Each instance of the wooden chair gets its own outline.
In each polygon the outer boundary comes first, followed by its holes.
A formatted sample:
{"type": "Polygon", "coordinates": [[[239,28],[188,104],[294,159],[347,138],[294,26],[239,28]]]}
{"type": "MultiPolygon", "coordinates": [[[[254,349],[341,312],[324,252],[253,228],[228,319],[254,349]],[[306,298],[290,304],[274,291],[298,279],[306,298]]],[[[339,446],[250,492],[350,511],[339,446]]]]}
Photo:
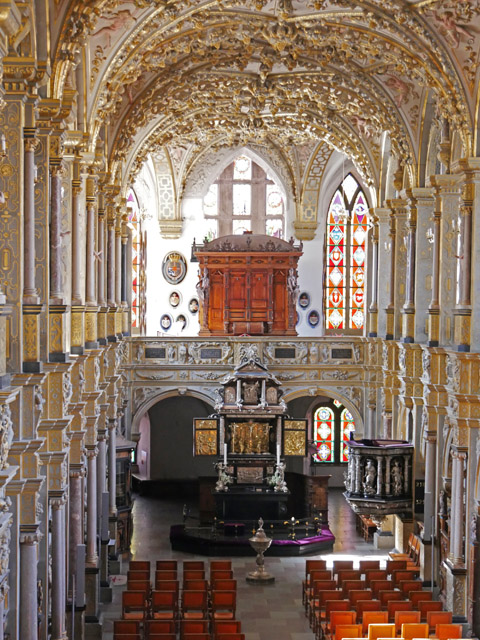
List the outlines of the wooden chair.
{"type": "Polygon", "coordinates": [[[422,582],[413,580],[402,580],[397,585],[400,591],[401,591],[405,594],[411,593],[409,592],[413,591],[422,591],[423,589],[422,582]]]}
{"type": "Polygon", "coordinates": [[[205,562],[202,560],[184,560],[183,563],[183,571],[188,570],[205,570],[205,562]]]}
{"type": "Polygon", "coordinates": [[[367,600],[373,600],[373,592],[369,589],[363,589],[361,590],[350,590],[348,593],[348,598],[351,604],[353,609],[355,609],[358,601],[367,600]]]}
{"type": "Polygon", "coordinates": [[[397,590],[383,590],[378,593],[378,598],[382,604],[382,609],[387,609],[389,601],[400,601],[405,599],[404,594],[397,590]]]}
{"type": "Polygon", "coordinates": [[[401,633],[402,624],[407,623],[421,623],[420,612],[418,611],[396,611],[394,621],[397,635],[401,633]]]}
{"type": "Polygon", "coordinates": [[[178,579],[177,570],[173,570],[169,569],[171,570],[156,570],[155,573],[155,582],[159,581],[168,580],[176,580],[178,579]]]}
{"type": "Polygon", "coordinates": [[[401,611],[413,611],[413,605],[411,601],[405,600],[396,601],[392,600],[387,603],[387,607],[389,622],[395,622],[395,616],[396,612],[401,611]]]}
{"type": "Polygon", "coordinates": [[[381,602],[375,599],[373,600],[361,600],[357,601],[356,605],[357,617],[358,621],[362,621],[366,611],[377,611],[381,610],[381,602]]]}
{"type": "Polygon", "coordinates": [[[426,601],[422,600],[417,603],[417,609],[421,612],[421,621],[427,621],[427,617],[429,612],[441,612],[443,609],[443,603],[440,601],[426,601]]]}
{"type": "Polygon", "coordinates": [[[386,567],[388,573],[390,574],[395,570],[399,570],[406,569],[407,564],[407,560],[387,560],[386,567]]]}
{"type": "Polygon", "coordinates": [[[210,574],[212,571],[221,570],[232,570],[232,561],[230,560],[211,560],[210,563],[210,574]]]}
{"type": "Polygon", "coordinates": [[[379,638],[386,638],[395,637],[395,625],[386,623],[373,623],[368,626],[368,640],[376,640],[379,638]]]}
{"type": "Polygon", "coordinates": [[[453,639],[462,638],[462,624],[444,623],[437,623],[435,627],[434,637],[440,640],[446,640],[453,639]]]}
{"type": "Polygon", "coordinates": [[[332,580],[332,571],[329,569],[325,569],[321,570],[315,569],[317,570],[312,571],[310,575],[310,580],[311,584],[318,580],[332,580]]]}
{"type": "Polygon", "coordinates": [[[394,588],[393,582],[387,579],[380,580],[371,580],[368,586],[372,591],[375,596],[378,596],[378,593],[383,590],[390,590],[394,588]]]}
{"type": "Polygon", "coordinates": [[[184,590],[191,591],[203,591],[201,590],[209,591],[209,582],[205,579],[197,579],[195,580],[186,580],[183,585],[184,590]]]}
{"type": "Polygon", "coordinates": [[[326,569],[326,560],[307,560],[305,567],[305,578],[302,582],[302,603],[305,607],[306,601],[306,594],[308,589],[310,585],[310,575],[311,571],[316,570],[326,569]]]}
{"type": "Polygon", "coordinates": [[[378,560],[360,560],[359,565],[359,569],[361,573],[362,574],[366,574],[364,573],[368,570],[380,569],[380,561],[378,560]]]}
{"type": "Polygon", "coordinates": [[[334,580],[318,580],[309,587],[306,597],[305,606],[305,610],[307,617],[310,617],[310,613],[313,607],[313,603],[318,597],[319,592],[322,591],[335,590],[336,585],[334,580]]]}
{"type": "Polygon", "coordinates": [[[217,579],[212,586],[212,583],[210,586],[212,590],[225,591],[237,591],[237,581],[234,579],[217,579]]]}
{"type": "Polygon", "coordinates": [[[145,640],[176,640],[177,636],[176,632],[166,632],[168,633],[163,633],[158,634],[156,633],[152,633],[149,637],[145,636],[145,640]]]}
{"type": "Polygon", "coordinates": [[[403,581],[413,580],[417,579],[419,575],[419,569],[411,570],[405,569],[403,570],[394,570],[391,575],[392,575],[392,579],[395,585],[399,585],[403,581]]]}
{"type": "Polygon", "coordinates": [[[158,590],[167,591],[173,591],[179,594],[179,584],[178,580],[155,580],[155,590],[160,591],[158,590]]]}
{"type": "Polygon", "coordinates": [[[367,588],[366,582],[363,578],[358,580],[345,580],[343,583],[341,588],[346,597],[348,597],[348,593],[353,590],[363,590],[367,588]]]}
{"type": "Polygon", "coordinates": [[[412,591],[408,593],[408,598],[413,604],[415,609],[420,601],[428,601],[426,600],[433,601],[433,593],[430,591],[425,591],[412,591]]]}
{"type": "Polygon", "coordinates": [[[235,620],[236,604],[236,591],[212,591],[211,596],[211,614],[212,620],[228,620],[226,619],[235,620]]]}
{"type": "Polygon", "coordinates": [[[212,583],[216,580],[223,579],[233,579],[233,571],[231,570],[222,569],[220,570],[214,570],[210,572],[210,580],[212,583]]]}
{"type": "Polygon", "coordinates": [[[178,561],[169,559],[170,560],[157,560],[156,563],[156,570],[159,571],[172,570],[177,571],[178,569],[178,561]]]}
{"type": "Polygon", "coordinates": [[[224,634],[237,633],[241,633],[241,622],[237,620],[218,620],[213,622],[212,629],[212,634],[213,640],[215,640],[217,635],[220,633],[224,634]]]}
{"type": "Polygon", "coordinates": [[[208,633],[192,634],[186,634],[183,636],[183,640],[211,640],[211,634],[207,632],[208,633]]]}
{"type": "Polygon", "coordinates": [[[113,639],[114,640],[143,640],[143,636],[139,633],[128,633],[126,634],[114,634],[113,639]]]}
{"type": "Polygon", "coordinates": [[[113,620],[113,629],[114,637],[120,635],[130,634],[132,635],[136,634],[140,634],[141,628],[140,621],[136,620],[113,620]]]}
{"type": "Polygon", "coordinates": [[[342,587],[344,581],[349,580],[357,580],[361,579],[361,574],[359,570],[355,569],[350,569],[348,570],[340,570],[337,574],[337,583],[338,587],[342,587]]]}
{"type": "Polygon", "coordinates": [[[141,570],[148,571],[150,574],[150,561],[130,560],[129,565],[129,570],[141,570]]]}
{"type": "Polygon", "coordinates": [[[151,637],[156,638],[160,634],[176,634],[175,625],[175,621],[171,620],[145,620],[144,624],[145,626],[145,640],[150,640],[151,637]]]}
{"type": "Polygon", "coordinates": [[[339,601],[343,601],[343,593],[338,590],[323,590],[318,592],[317,597],[312,601],[312,605],[310,609],[310,614],[309,621],[315,633],[320,624],[326,617],[326,606],[327,602],[339,601]]]}
{"type": "Polygon", "coordinates": [[[411,549],[415,538],[417,537],[415,535],[412,531],[409,535],[405,551],[403,552],[389,552],[390,559],[401,559],[399,560],[410,558],[411,549]]]}
{"type": "Polygon", "coordinates": [[[332,640],[342,640],[347,637],[350,638],[360,638],[362,634],[361,630],[362,626],[359,624],[347,624],[345,625],[341,624],[336,626],[335,630],[331,635],[332,640]]]}
{"type": "Polygon", "coordinates": [[[337,625],[352,625],[356,624],[356,612],[349,610],[347,611],[332,611],[329,617],[326,621],[322,626],[323,636],[332,637],[335,631],[337,625]]]}
{"type": "Polygon", "coordinates": [[[209,630],[209,619],[202,619],[200,620],[180,620],[180,639],[182,640],[186,634],[198,634],[207,633],[209,630]]]}
{"type": "Polygon", "coordinates": [[[401,637],[407,640],[411,640],[414,638],[428,638],[429,633],[428,630],[428,625],[425,623],[403,623],[401,629],[401,637]]]}
{"type": "Polygon", "coordinates": [[[332,574],[337,576],[339,571],[348,570],[353,570],[353,560],[335,560],[334,559],[333,564],[332,574]]]}
{"type": "Polygon", "coordinates": [[[365,577],[367,585],[373,580],[388,580],[388,574],[386,569],[370,569],[365,571],[365,577]]]}
{"type": "Polygon", "coordinates": [[[217,635],[217,640],[245,640],[245,634],[241,633],[234,633],[232,634],[221,634],[217,635]]]}
{"type": "Polygon", "coordinates": [[[130,568],[127,572],[127,579],[133,581],[145,581],[143,580],[149,581],[150,579],[150,571],[144,570],[130,570],[130,568]]]}
{"type": "Polygon", "coordinates": [[[151,597],[151,616],[153,619],[164,620],[176,620],[178,613],[178,594],[173,591],[153,591],[151,597]]]}
{"type": "Polygon", "coordinates": [[[185,620],[196,620],[207,619],[208,615],[208,605],[207,592],[203,591],[183,591],[182,600],[181,617],[185,620]]]}
{"type": "Polygon", "coordinates": [[[203,569],[187,569],[189,570],[184,570],[183,575],[183,583],[184,585],[187,580],[189,580],[205,579],[205,570],[203,569]]]}
{"type": "Polygon", "coordinates": [[[136,580],[134,581],[127,578],[127,591],[140,591],[144,593],[144,597],[146,600],[150,596],[151,588],[150,580],[136,580]]]}
{"type": "Polygon", "coordinates": [[[362,631],[364,635],[368,633],[368,629],[370,624],[388,624],[388,611],[367,611],[363,614],[362,627],[362,631]]]}
{"type": "Polygon", "coordinates": [[[125,620],[132,620],[143,621],[147,613],[147,602],[143,591],[129,591],[127,590],[122,592],[122,618],[125,620]]]}
{"type": "Polygon", "coordinates": [[[432,634],[435,630],[435,626],[438,624],[451,624],[453,615],[451,611],[428,611],[427,613],[426,620],[429,627],[429,633],[432,634]]]}

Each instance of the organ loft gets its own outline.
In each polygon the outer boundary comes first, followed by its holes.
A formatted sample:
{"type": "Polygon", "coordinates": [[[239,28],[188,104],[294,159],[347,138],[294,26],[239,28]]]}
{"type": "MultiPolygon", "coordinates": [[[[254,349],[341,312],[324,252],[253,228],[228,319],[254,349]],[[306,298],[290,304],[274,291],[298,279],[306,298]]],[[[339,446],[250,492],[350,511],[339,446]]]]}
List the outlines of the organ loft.
{"type": "MultiPolygon", "coordinates": [[[[475,0],[0,0],[0,640],[112,640],[126,595],[131,561],[151,561],[135,640],[151,632],[155,561],[224,555],[232,561],[242,633],[263,640],[291,640],[312,631],[316,615],[298,604],[305,559],[322,555],[330,571],[341,552],[358,567],[372,553],[385,565],[388,555],[402,554],[414,577],[387,590],[413,608],[416,588],[451,620],[459,637],[479,637],[480,265],[480,137],[480,3],[475,0]],[[251,530],[257,531],[275,580],[258,598],[244,575],[255,562],[251,530]]],[[[184,609],[178,608],[170,635],[179,635],[184,609]]]]}

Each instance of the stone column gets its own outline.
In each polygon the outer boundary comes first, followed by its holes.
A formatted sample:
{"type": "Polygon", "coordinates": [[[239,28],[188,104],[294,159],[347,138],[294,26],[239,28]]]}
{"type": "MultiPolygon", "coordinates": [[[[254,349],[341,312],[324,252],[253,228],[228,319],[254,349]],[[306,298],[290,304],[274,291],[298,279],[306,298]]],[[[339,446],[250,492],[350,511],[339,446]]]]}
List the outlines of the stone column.
{"type": "Polygon", "coordinates": [[[95,249],[96,229],[96,215],[94,189],[92,185],[93,179],[89,177],[87,181],[88,188],[87,193],[87,220],[86,243],[86,304],[95,306],[97,302],[96,297],[95,249]]]}
{"type": "Polygon", "coordinates": [[[65,640],[65,617],[66,613],[65,588],[64,556],[65,550],[65,533],[63,512],[64,514],[65,499],[62,497],[51,499],[52,517],[51,523],[52,531],[52,581],[51,610],[52,640],[65,640]]]}
{"type": "Polygon", "coordinates": [[[424,511],[424,541],[429,542],[432,536],[432,517],[435,513],[436,493],[436,434],[427,432],[425,439],[426,448],[425,455],[425,488],[424,511]]]}
{"type": "Polygon", "coordinates": [[[106,482],[106,468],[107,470],[106,461],[107,452],[106,433],[98,433],[98,441],[97,445],[98,449],[97,460],[97,517],[100,523],[102,511],[102,494],[107,491],[106,482]]]}
{"type": "Polygon", "coordinates": [[[435,203],[433,215],[432,236],[432,288],[431,299],[428,311],[429,315],[428,322],[428,346],[433,347],[439,346],[439,336],[440,328],[439,324],[440,316],[440,253],[441,231],[442,201],[439,186],[435,186],[435,190],[434,195],[435,199],[435,203]]]}
{"type": "Polygon", "coordinates": [[[115,302],[118,307],[121,305],[122,298],[121,293],[122,271],[122,245],[121,222],[120,214],[117,214],[117,220],[115,230],[115,302]]]}
{"type": "Polygon", "coordinates": [[[109,502],[109,510],[111,515],[116,515],[116,440],[116,420],[109,420],[108,424],[109,434],[108,463],[108,480],[109,502]]]}
{"type": "Polygon", "coordinates": [[[105,220],[104,211],[99,209],[98,213],[97,236],[97,254],[98,258],[97,267],[97,288],[98,304],[101,306],[106,306],[105,289],[105,220]]]}
{"type": "Polygon", "coordinates": [[[115,306],[115,267],[116,263],[115,252],[115,220],[113,216],[109,216],[107,219],[108,237],[107,250],[108,254],[107,263],[107,301],[109,306],[115,306]]]}
{"type": "Polygon", "coordinates": [[[415,287],[416,265],[416,239],[417,217],[417,201],[409,191],[410,205],[408,209],[407,226],[408,230],[407,241],[407,259],[406,276],[405,301],[402,311],[403,316],[402,323],[402,341],[406,343],[410,343],[414,342],[415,328],[415,287]]]}
{"type": "Polygon", "coordinates": [[[97,477],[96,458],[98,451],[96,447],[87,449],[87,538],[86,561],[88,565],[96,565],[98,559],[97,546],[97,477]]]}
{"type": "Polygon", "coordinates": [[[393,244],[390,235],[390,209],[386,208],[375,208],[375,215],[377,222],[377,233],[378,237],[377,248],[378,264],[376,272],[381,274],[381,286],[377,287],[377,304],[378,308],[377,321],[377,334],[385,337],[387,325],[387,311],[389,304],[391,293],[390,289],[392,278],[390,271],[391,267],[391,248],[393,244]]]}
{"type": "Polygon", "coordinates": [[[388,242],[390,253],[390,294],[388,304],[386,310],[386,340],[392,340],[395,336],[395,301],[396,279],[396,220],[393,210],[390,214],[389,238],[388,242]]]}
{"type": "Polygon", "coordinates": [[[475,196],[475,187],[472,176],[469,171],[466,175],[462,190],[459,223],[459,235],[457,261],[457,276],[456,305],[454,313],[454,340],[458,351],[466,352],[470,351],[471,313],[471,295],[472,225],[473,203],[475,196]]]}
{"type": "Polygon", "coordinates": [[[24,128],[24,134],[25,138],[24,143],[24,249],[23,253],[24,259],[24,283],[23,296],[24,304],[38,304],[39,301],[37,289],[35,285],[35,196],[34,192],[35,188],[35,162],[34,157],[35,149],[38,143],[34,136],[36,131],[29,128],[24,128]]]}
{"type": "Polygon", "coordinates": [[[383,472],[383,461],[381,457],[380,457],[378,458],[377,459],[377,495],[382,495],[383,472]]]}
{"type": "Polygon", "coordinates": [[[20,637],[23,640],[38,640],[38,617],[37,584],[38,543],[41,538],[37,525],[26,525],[20,527],[20,595],[19,599],[20,621],[20,637]]]}
{"type": "Polygon", "coordinates": [[[64,168],[61,164],[57,164],[51,167],[51,202],[50,209],[51,213],[50,228],[50,299],[53,304],[64,304],[64,299],[62,265],[62,215],[61,200],[62,178],[64,172],[64,168]]]}
{"type": "Polygon", "coordinates": [[[464,565],[464,518],[465,514],[464,505],[464,466],[467,454],[462,451],[457,451],[452,454],[453,459],[452,464],[452,496],[451,503],[454,508],[451,525],[451,545],[450,545],[452,561],[454,565],[464,565]]]}
{"type": "Polygon", "coordinates": [[[69,497],[69,579],[69,588],[72,589],[73,578],[76,574],[77,570],[76,564],[77,560],[77,546],[84,543],[84,520],[83,516],[84,510],[83,479],[85,474],[83,469],[70,470],[69,497]]]}
{"type": "Polygon", "coordinates": [[[374,224],[371,231],[371,299],[369,307],[369,328],[368,337],[377,337],[378,313],[378,219],[372,215],[374,224]]]}
{"type": "Polygon", "coordinates": [[[72,181],[72,304],[79,305],[83,304],[84,300],[83,292],[81,286],[81,258],[83,243],[83,218],[84,214],[82,204],[82,182],[80,174],[80,164],[78,158],[74,163],[74,175],[72,181]]]}

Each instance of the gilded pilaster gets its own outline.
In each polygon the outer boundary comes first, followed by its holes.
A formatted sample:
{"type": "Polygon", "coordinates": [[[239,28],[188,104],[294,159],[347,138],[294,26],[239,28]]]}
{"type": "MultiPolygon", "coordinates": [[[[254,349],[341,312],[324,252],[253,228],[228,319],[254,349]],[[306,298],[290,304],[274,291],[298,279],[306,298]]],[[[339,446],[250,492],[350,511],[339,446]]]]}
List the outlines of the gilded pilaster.
{"type": "Polygon", "coordinates": [[[80,158],[76,156],[73,163],[72,192],[72,296],[71,319],[71,353],[78,355],[82,355],[84,351],[85,341],[85,317],[84,294],[84,282],[82,279],[82,256],[85,250],[85,242],[83,230],[83,193],[80,158]]]}

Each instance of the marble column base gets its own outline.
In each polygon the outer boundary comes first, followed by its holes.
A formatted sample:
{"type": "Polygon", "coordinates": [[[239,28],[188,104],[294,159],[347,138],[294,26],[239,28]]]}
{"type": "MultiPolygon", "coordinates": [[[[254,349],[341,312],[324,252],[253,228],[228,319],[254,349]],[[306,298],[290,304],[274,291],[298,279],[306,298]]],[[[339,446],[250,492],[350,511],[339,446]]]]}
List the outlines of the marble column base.
{"type": "Polygon", "coordinates": [[[73,629],[73,637],[81,640],[81,639],[85,638],[85,607],[75,607],[73,613],[74,618],[72,622],[72,607],[69,607],[67,614],[67,630],[68,638],[72,638],[72,627],[73,629]]]}
{"type": "Polygon", "coordinates": [[[99,596],[100,582],[99,567],[87,567],[85,571],[85,593],[86,597],[85,620],[86,624],[99,623],[99,596]]]}

